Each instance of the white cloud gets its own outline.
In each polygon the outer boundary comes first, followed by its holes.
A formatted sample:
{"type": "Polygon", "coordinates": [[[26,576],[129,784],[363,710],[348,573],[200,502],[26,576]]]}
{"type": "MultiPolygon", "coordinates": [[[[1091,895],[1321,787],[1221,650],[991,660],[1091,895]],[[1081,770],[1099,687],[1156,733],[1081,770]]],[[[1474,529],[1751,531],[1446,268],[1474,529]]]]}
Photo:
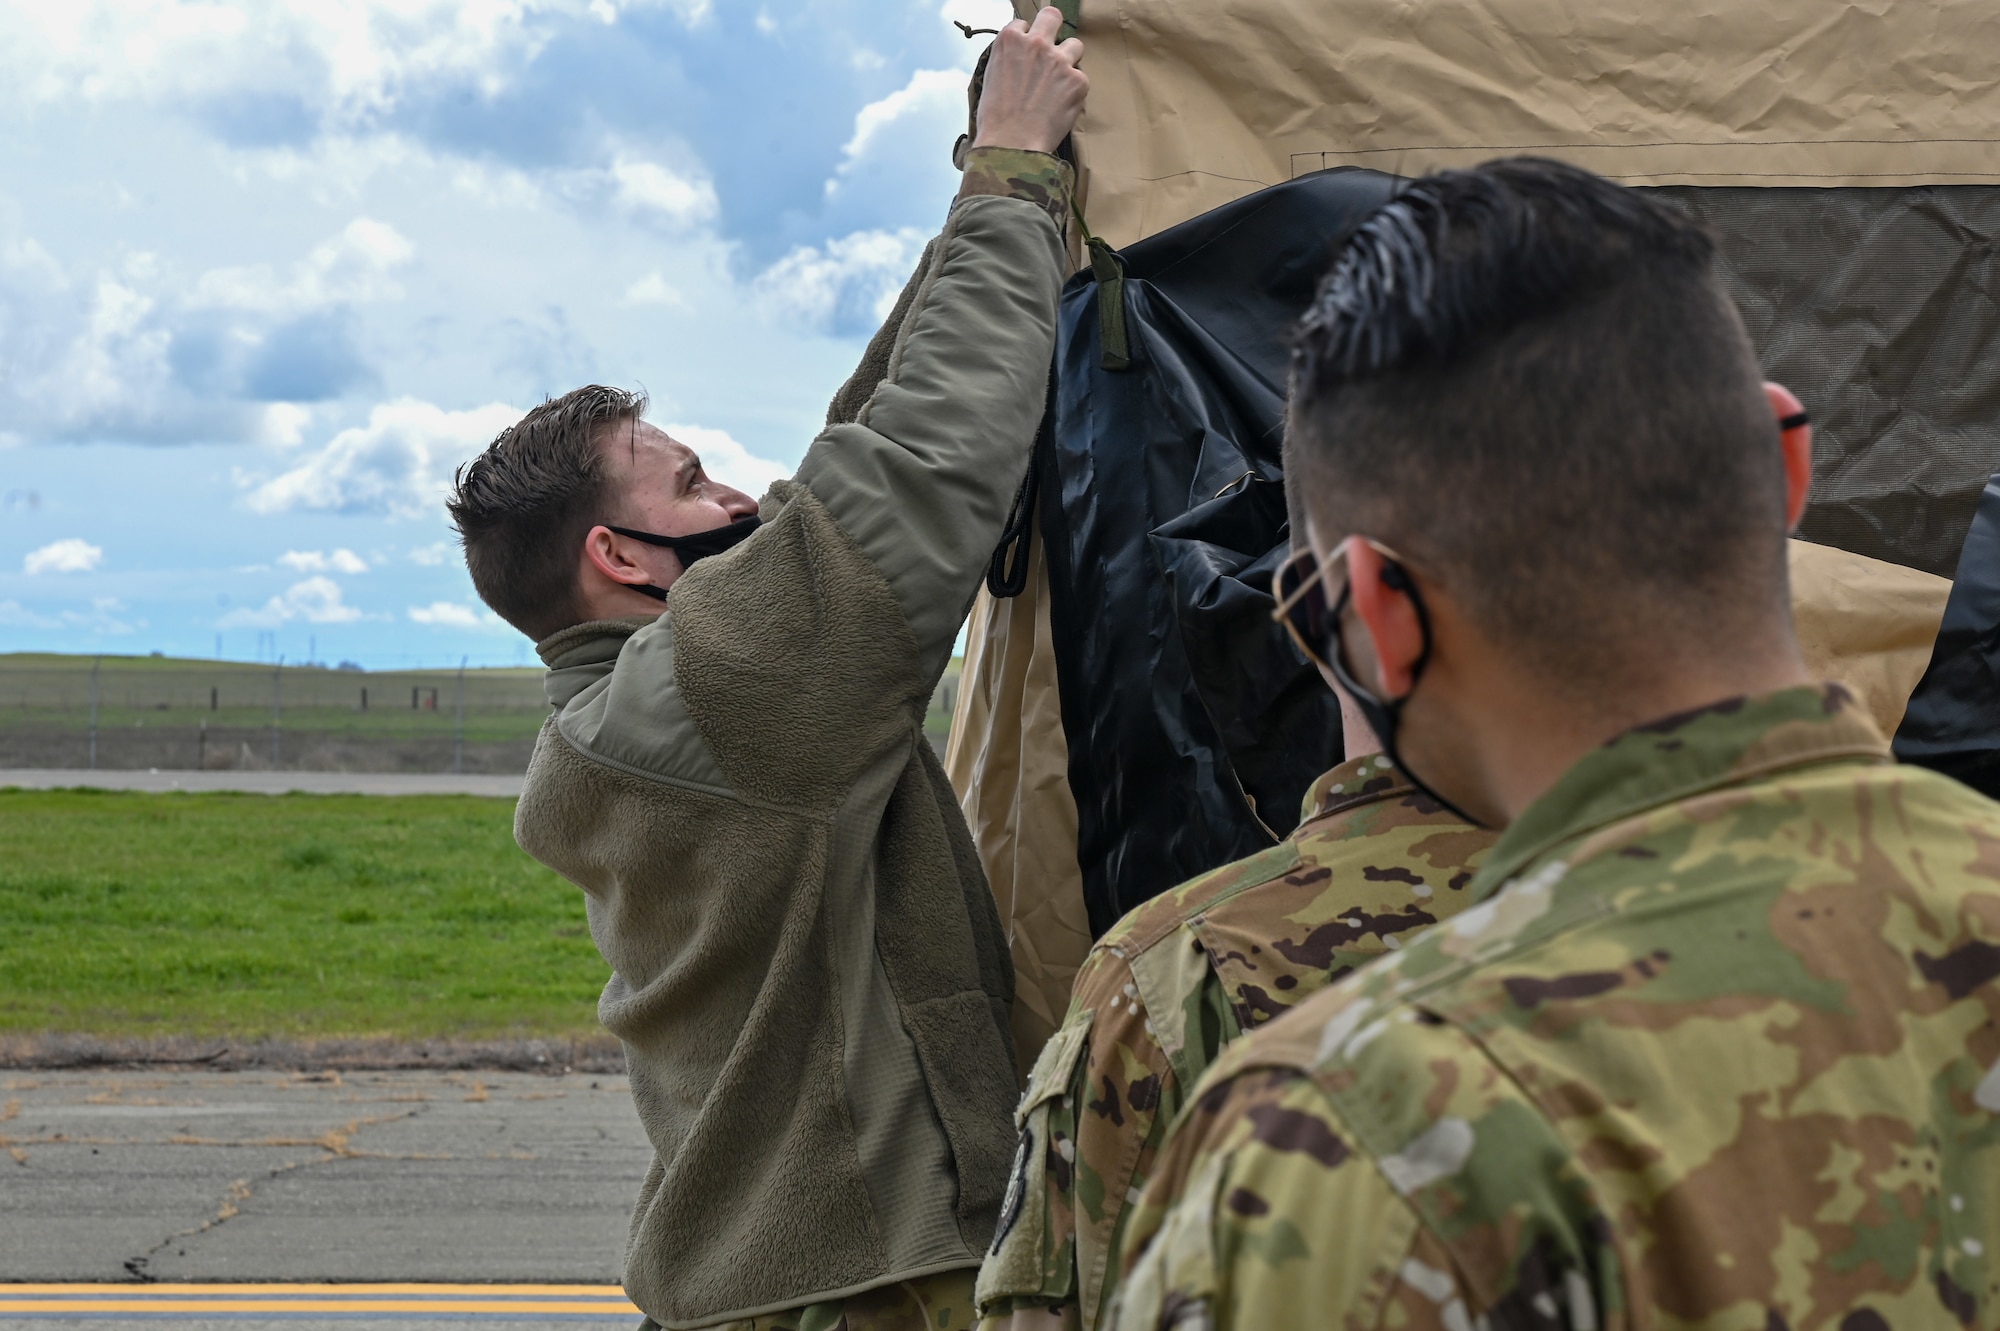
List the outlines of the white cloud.
{"type": "Polygon", "coordinates": [[[403,293],[388,273],[412,260],[415,247],[391,225],[362,216],[351,221],[341,233],[316,247],[282,279],[267,265],[220,268],[204,273],[196,282],[187,303],[194,308],[211,307],[279,314],[322,308],[327,305],[397,299],[403,293]]]}
{"type": "Polygon", "coordinates": [[[456,554],[458,549],[456,543],[448,540],[440,540],[429,545],[410,549],[408,555],[411,562],[421,566],[433,567],[442,566],[456,554]]]}
{"type": "Polygon", "coordinates": [[[290,447],[303,442],[305,429],[313,417],[312,407],[304,404],[284,402],[273,402],[265,406],[255,437],[258,442],[290,447]]]}
{"type": "Polygon", "coordinates": [[[165,357],[172,338],[168,331],[143,323],[156,302],[107,275],[99,278],[79,326],[37,385],[30,366],[25,388],[48,388],[62,399],[64,412],[70,417],[127,415],[138,399],[154,398],[169,378],[165,357]]]}
{"type": "Polygon", "coordinates": [[[117,617],[127,607],[115,597],[93,598],[90,611],[64,610],[53,616],[38,613],[23,606],[16,600],[0,601],[0,627],[108,634],[128,634],[147,624],[145,620],[129,623],[117,617]]]}
{"type": "Polygon", "coordinates": [[[906,86],[862,108],[856,115],[853,133],[843,149],[842,172],[847,171],[855,161],[866,157],[878,142],[904,124],[914,121],[929,124],[942,119],[962,133],[966,114],[966,73],[956,69],[915,71],[906,86]]]}
{"type": "Polygon", "coordinates": [[[29,610],[16,600],[0,600],[0,627],[40,629],[56,629],[64,627],[62,620],[54,617],[42,615],[29,610]]]}
{"type": "Polygon", "coordinates": [[[407,609],[408,618],[416,623],[437,627],[475,629],[508,627],[500,617],[489,610],[464,604],[440,600],[423,607],[413,606],[407,609]]]}
{"type": "Polygon", "coordinates": [[[830,201],[846,193],[880,191],[889,180],[907,185],[913,170],[942,182],[953,172],[949,157],[951,147],[966,127],[967,72],[961,69],[917,69],[903,87],[863,107],[856,113],[853,130],[834,174],[823,186],[830,201]]]}
{"type": "MultiPolygon", "coordinates": [[[[0,85],[39,101],[186,98],[227,86],[282,91],[307,99],[329,119],[352,121],[392,108],[409,90],[443,82],[463,84],[490,96],[543,47],[558,20],[587,15],[611,22],[623,11],[658,6],[643,0],[366,0],[261,0],[256,5],[204,0],[65,0],[0,7],[0,85]]],[[[691,26],[707,16],[709,0],[665,0],[691,26]]]]}
{"type": "Polygon", "coordinates": [[[289,447],[303,439],[315,411],[304,403],[258,400],[278,390],[336,397],[372,373],[343,321],[349,306],[399,295],[392,273],[409,261],[413,248],[393,227],[361,217],[293,263],[219,267],[195,277],[146,253],[129,254],[110,267],[66,273],[35,238],[7,233],[8,213],[0,210],[0,394],[0,419],[29,440],[259,442],[289,447]],[[296,318],[325,313],[317,342],[272,342],[296,318]]]}
{"type": "Polygon", "coordinates": [[[316,576],[292,585],[284,593],[271,597],[261,609],[242,608],[231,612],[217,622],[219,628],[253,627],[274,628],[295,620],[316,624],[352,623],[367,617],[360,609],[345,604],[341,588],[328,577],[316,576]]]}
{"type": "Polygon", "coordinates": [[[712,220],[718,210],[718,200],[713,185],[707,181],[678,173],[656,162],[619,155],[608,169],[616,201],[628,211],[680,228],[688,228],[712,220]]]}
{"type": "Polygon", "coordinates": [[[88,572],[98,567],[102,560],[104,550],[79,538],[70,538],[56,541],[31,552],[25,556],[23,563],[24,572],[30,575],[88,572]]]}
{"type": "Polygon", "coordinates": [[[671,437],[686,445],[698,454],[707,473],[723,483],[759,498],[773,481],[788,478],[792,473],[791,467],[750,453],[744,446],[723,430],[691,425],[669,424],[661,427],[671,437]]]}
{"type": "Polygon", "coordinates": [[[895,230],[863,230],[830,240],[822,246],[798,247],[753,280],[752,290],[757,301],[770,317],[824,332],[872,328],[887,316],[929,237],[915,227],[895,230]]]}
{"type": "Polygon", "coordinates": [[[679,290],[667,282],[657,270],[647,274],[632,285],[624,295],[623,302],[628,305],[655,305],[673,308],[688,308],[688,301],[679,290]]]}
{"type": "Polygon", "coordinates": [[[302,573],[315,573],[336,572],[346,574],[358,574],[368,572],[369,564],[348,548],[338,548],[330,552],[314,551],[288,551],[278,557],[278,562],[302,573]]]}
{"type": "Polygon", "coordinates": [[[466,411],[448,411],[417,399],[403,398],[374,407],[366,424],[343,430],[292,469],[266,480],[254,481],[246,502],[257,513],[311,510],[410,517],[438,515],[455,465],[483,449],[500,430],[517,422],[523,411],[498,402],[466,411]]]}

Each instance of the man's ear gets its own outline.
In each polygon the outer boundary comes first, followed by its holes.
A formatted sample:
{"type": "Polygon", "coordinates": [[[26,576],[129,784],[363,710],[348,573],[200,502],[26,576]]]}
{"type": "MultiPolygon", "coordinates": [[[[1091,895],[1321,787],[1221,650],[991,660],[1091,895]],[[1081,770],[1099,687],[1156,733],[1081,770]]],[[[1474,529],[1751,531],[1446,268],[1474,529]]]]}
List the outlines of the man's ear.
{"type": "MultiPolygon", "coordinates": [[[[1802,517],[1812,479],[1812,425],[1801,419],[1790,428],[1780,427],[1780,446],[1786,478],[1786,520],[1788,532],[1795,531],[1802,517]]],[[[1806,416],[1803,404],[1790,390],[1774,382],[1766,382],[1762,387],[1779,422],[1806,416]]]]}
{"type": "Polygon", "coordinates": [[[1348,664],[1362,674],[1362,681],[1385,701],[1401,698],[1414,687],[1414,672],[1426,646],[1423,626],[1410,595],[1390,586],[1384,579],[1389,562],[1377,548],[1362,538],[1349,538],[1347,562],[1353,608],[1367,632],[1348,636],[1348,664]]]}
{"type": "MultiPolygon", "coordinates": [[[[589,565],[605,578],[614,583],[636,586],[651,584],[668,586],[673,577],[657,578],[653,570],[636,560],[643,555],[638,544],[618,535],[605,526],[597,524],[587,532],[584,541],[584,555],[589,565]]],[[[662,551],[665,560],[678,565],[678,557],[672,551],[662,551]]],[[[674,577],[680,571],[677,567],[670,571],[674,577]]]]}

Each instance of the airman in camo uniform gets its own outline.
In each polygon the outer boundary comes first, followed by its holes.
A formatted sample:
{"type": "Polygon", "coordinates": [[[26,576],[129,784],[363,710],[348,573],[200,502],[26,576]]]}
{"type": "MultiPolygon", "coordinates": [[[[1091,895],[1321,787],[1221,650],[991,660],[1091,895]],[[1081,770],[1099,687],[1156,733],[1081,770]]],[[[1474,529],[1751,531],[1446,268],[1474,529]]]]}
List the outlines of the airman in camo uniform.
{"type": "Polygon", "coordinates": [[[1296,1005],[1334,979],[1400,945],[1405,937],[1462,909],[1477,858],[1493,839],[1420,795],[1385,757],[1355,757],[1323,775],[1306,795],[1299,829],[1275,847],[1194,879],[1132,911],[1097,943],[1079,973],[1066,1021],[1038,1060],[1018,1114],[1022,1138],[994,1246],[980,1272],[979,1305],[990,1318],[1037,1310],[1089,1328],[1099,1324],[1116,1284],[1116,1239],[1130,1213],[1127,1203],[1151,1173],[1166,1128],[1225,1043],[1296,1005]]]}
{"type": "Polygon", "coordinates": [[[1937,774],[1895,765],[1883,737],[1843,686],[1808,682],[1786,609],[1784,529],[1798,524],[1811,478],[1810,427],[1796,397],[1762,379],[1746,333],[1715,275],[1713,241],[1671,205],[1559,163],[1516,158],[1418,180],[1345,241],[1295,344],[1287,484],[1303,480],[1309,551],[1284,576],[1288,619],[1421,788],[1503,831],[1468,888],[1477,903],[1230,1047],[1188,1098],[1122,1237],[1116,1331],[1177,1327],[1796,1331],[2000,1325],[2000,806],[1937,774]]]}
{"type": "Polygon", "coordinates": [[[2000,986],[2000,808],[1943,777],[1891,764],[1885,743],[1842,689],[1796,689],[1633,732],[1575,766],[1496,846],[1469,890],[1482,903],[1226,1052],[1169,1145],[1128,1233],[1128,1250],[1147,1250],[1125,1283],[1117,1327],[1572,1327],[1910,1328],[2000,1324],[2000,986]]]}

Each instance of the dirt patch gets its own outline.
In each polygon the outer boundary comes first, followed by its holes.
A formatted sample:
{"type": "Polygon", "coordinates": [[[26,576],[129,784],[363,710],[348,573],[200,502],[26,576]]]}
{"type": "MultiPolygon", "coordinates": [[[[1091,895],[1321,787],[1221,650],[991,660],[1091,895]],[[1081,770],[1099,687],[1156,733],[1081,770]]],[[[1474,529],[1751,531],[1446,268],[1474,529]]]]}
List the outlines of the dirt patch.
{"type": "Polygon", "coordinates": [[[167,1066],[221,1070],[277,1069],[306,1071],[431,1069],[539,1072],[556,1075],[566,1072],[622,1074],[626,1069],[622,1048],[612,1036],[559,1039],[394,1041],[351,1037],[308,1041],[201,1039],[173,1037],[150,1039],[106,1039],[82,1034],[0,1035],[0,1069],[65,1069],[167,1066]]]}

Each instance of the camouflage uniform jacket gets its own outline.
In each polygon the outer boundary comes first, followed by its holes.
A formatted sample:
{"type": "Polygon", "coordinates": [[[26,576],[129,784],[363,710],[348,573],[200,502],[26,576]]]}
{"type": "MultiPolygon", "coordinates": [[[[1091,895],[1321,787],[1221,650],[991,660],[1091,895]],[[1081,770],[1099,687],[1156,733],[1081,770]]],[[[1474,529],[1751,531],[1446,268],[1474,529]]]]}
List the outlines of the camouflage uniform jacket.
{"type": "Polygon", "coordinates": [[[1481,903],[1226,1052],[1174,1130],[1128,1233],[1117,1327],[1682,1328],[1870,1330],[2000,1324],[2000,806],[1937,774],[1891,764],[1883,740],[1843,688],[1830,685],[1726,703],[1636,729],[1578,762],[1504,834],[1473,883],[1481,903]]]}
{"type": "Polygon", "coordinates": [[[1474,860],[1493,840],[1424,799],[1385,757],[1349,761],[1320,777],[1306,797],[1301,826],[1281,844],[1192,880],[1132,911],[1095,946],[1077,977],[1065,1024],[1044,1049],[1017,1116],[1022,1136],[996,1242],[980,1272],[981,1309],[993,1315],[1024,1307],[1076,1305],[1086,1327],[1098,1324],[1115,1280],[1116,1236],[1127,1215],[1126,1201],[1150,1173],[1165,1127],[1226,1042],[1275,1016],[1360,964],[1400,945],[1402,935],[1454,914],[1466,901],[1474,860]]]}

